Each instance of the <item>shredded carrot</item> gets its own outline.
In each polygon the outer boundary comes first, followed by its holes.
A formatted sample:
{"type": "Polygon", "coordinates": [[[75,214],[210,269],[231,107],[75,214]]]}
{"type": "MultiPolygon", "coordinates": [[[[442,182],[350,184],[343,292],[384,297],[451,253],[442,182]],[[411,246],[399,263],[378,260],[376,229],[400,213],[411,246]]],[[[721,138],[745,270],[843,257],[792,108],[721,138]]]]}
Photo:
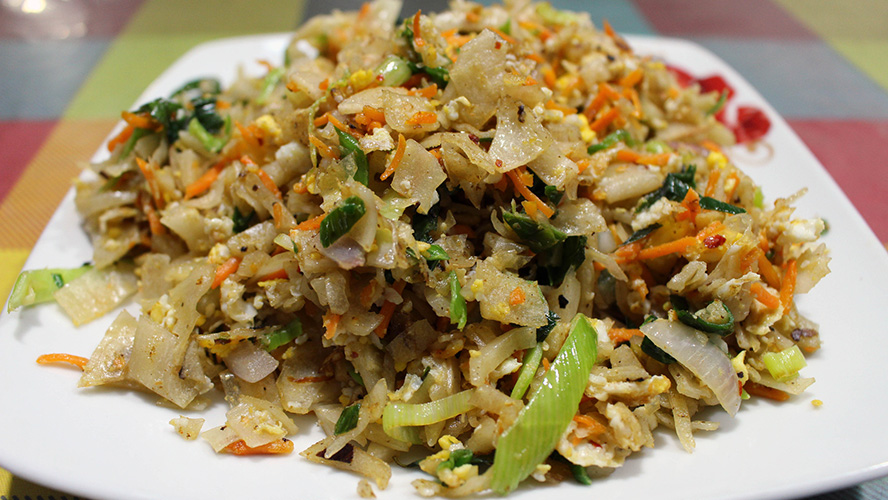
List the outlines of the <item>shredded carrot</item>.
{"type": "Polygon", "coordinates": [[[631,114],[637,118],[641,117],[642,112],[640,100],[638,93],[634,88],[627,88],[623,90],[623,95],[630,100],[633,104],[634,112],[631,114]]]}
{"type": "Polygon", "coordinates": [[[610,338],[614,345],[629,341],[633,336],[638,336],[643,337],[644,335],[639,329],[623,328],[611,328],[608,332],[608,337],[610,338]]]}
{"type": "Polygon", "coordinates": [[[273,205],[272,213],[273,217],[274,225],[276,229],[280,229],[283,223],[284,219],[283,204],[276,202],[273,205]]]}
{"type": "Polygon", "coordinates": [[[517,169],[513,169],[508,172],[507,173],[516,191],[520,193],[526,200],[534,202],[542,213],[548,218],[552,217],[554,214],[554,210],[545,203],[532,192],[523,182],[517,169]]]}
{"type": "Polygon", "coordinates": [[[370,307],[372,297],[375,291],[376,287],[376,281],[371,280],[362,290],[360,294],[360,301],[362,306],[366,308],[370,307]]]}
{"type": "Polygon", "coordinates": [[[725,180],[724,184],[725,196],[725,201],[730,203],[734,196],[734,194],[739,186],[739,177],[736,171],[732,171],[725,180]]]}
{"type": "Polygon", "coordinates": [[[209,169],[199,178],[186,187],[184,199],[187,200],[206,192],[212,185],[218,177],[222,169],[223,168],[216,168],[221,164],[217,164],[209,169]]]}
{"type": "Polygon", "coordinates": [[[613,28],[608,21],[607,19],[603,20],[603,27],[605,32],[607,36],[611,38],[615,38],[617,35],[613,28]]]}
{"type": "Polygon", "coordinates": [[[573,417],[573,421],[580,427],[586,429],[590,437],[594,437],[599,436],[607,431],[607,427],[594,418],[587,415],[578,414],[573,417]]]}
{"type": "Polygon", "coordinates": [[[294,449],[294,443],[286,438],[282,438],[263,445],[252,447],[247,446],[244,440],[237,440],[226,446],[223,450],[228,453],[241,456],[258,455],[264,455],[287,454],[291,453],[294,449]]]}
{"type": "Polygon", "coordinates": [[[771,309],[778,309],[781,305],[780,298],[769,291],[765,287],[761,282],[754,282],[750,287],[750,291],[756,295],[756,299],[768,308],[771,309]]]}
{"type": "Polygon", "coordinates": [[[684,198],[680,204],[686,210],[677,214],[676,215],[676,220],[688,220],[693,223],[696,221],[696,216],[702,212],[700,205],[700,198],[694,189],[689,188],[684,198]]]}
{"type": "Polygon", "coordinates": [[[525,293],[521,287],[517,287],[512,290],[509,296],[509,305],[514,306],[519,305],[525,302],[526,298],[525,293]]]}
{"type": "Polygon", "coordinates": [[[66,363],[76,366],[82,370],[84,369],[89,359],[84,357],[74,355],[65,353],[53,353],[41,355],[35,360],[39,364],[66,363]]]}
{"type": "Polygon", "coordinates": [[[643,71],[641,68],[637,68],[631,72],[627,75],[620,79],[618,83],[624,87],[633,87],[640,82],[643,76],[643,71]]]}
{"type": "Polygon", "coordinates": [[[324,114],[328,117],[329,124],[330,123],[336,128],[344,132],[349,133],[353,132],[349,127],[340,120],[330,113],[328,112],[324,114]]]}
{"type": "Polygon", "coordinates": [[[795,289],[797,273],[797,264],[795,259],[792,259],[784,264],[784,274],[780,289],[780,301],[785,311],[788,311],[791,307],[793,303],[793,297],[795,289]]]}
{"type": "Polygon", "coordinates": [[[370,14],[371,6],[370,2],[364,2],[362,5],[358,15],[358,20],[362,20],[366,19],[369,14],[370,14]]]}
{"type": "Polygon", "coordinates": [[[627,263],[636,260],[641,249],[641,242],[634,242],[629,244],[621,246],[612,254],[618,263],[627,263]]]}
{"type": "Polygon", "coordinates": [[[513,45],[518,45],[518,40],[495,27],[489,27],[489,29],[499,36],[504,40],[509,43],[513,45]]]}
{"type": "Polygon", "coordinates": [[[552,68],[545,68],[542,73],[543,75],[543,80],[547,87],[551,88],[555,88],[557,78],[555,73],[552,68]]]}
{"type": "Polygon", "coordinates": [[[314,119],[313,124],[316,127],[321,127],[327,124],[328,122],[329,113],[326,113],[314,119]]]}
{"type": "Polygon", "coordinates": [[[620,149],[616,155],[616,159],[620,161],[631,162],[645,165],[666,166],[672,157],[672,153],[667,152],[656,154],[646,155],[642,155],[630,149],[620,149]]]}
{"type": "Polygon", "coordinates": [[[149,229],[153,235],[162,235],[166,234],[166,229],[163,225],[154,207],[151,203],[145,203],[143,206],[149,225],[149,229]]]}
{"type": "Polygon", "coordinates": [[[748,381],[743,387],[746,391],[746,392],[752,396],[758,396],[763,397],[777,401],[785,401],[789,399],[789,394],[781,390],[772,388],[750,381],[748,381]]]}
{"type": "Polygon", "coordinates": [[[139,128],[153,130],[157,128],[159,124],[147,114],[141,113],[137,114],[127,111],[123,111],[121,114],[122,119],[129,125],[135,128],[139,128]]]}
{"type": "MultiPolygon", "coordinates": [[[[382,320],[375,330],[374,330],[378,337],[382,338],[386,335],[388,326],[398,305],[390,301],[385,301],[380,310],[380,315],[382,316],[382,320]]],[[[398,281],[393,285],[393,289],[400,295],[403,291],[406,284],[406,281],[398,281]]]]}
{"type": "Polygon", "coordinates": [[[722,150],[720,146],[711,140],[707,139],[701,141],[700,145],[706,149],[713,152],[722,153],[722,150]]]}
{"type": "Polygon", "coordinates": [[[232,257],[217,267],[213,281],[211,285],[212,289],[218,288],[226,278],[238,270],[241,260],[239,257],[232,257]]]}
{"type": "Polygon", "coordinates": [[[717,168],[713,168],[710,173],[710,175],[704,192],[704,196],[711,197],[714,195],[721,175],[721,170],[717,168]]]}
{"type": "Polygon", "coordinates": [[[598,91],[596,95],[584,111],[584,113],[589,121],[594,121],[597,114],[608,99],[615,100],[619,98],[619,94],[612,89],[607,83],[603,82],[598,85],[598,91]]]}
{"type": "Polygon", "coordinates": [[[591,160],[585,158],[576,162],[578,169],[578,173],[581,174],[591,165],[591,160]]]}
{"type": "Polygon", "coordinates": [[[548,372],[550,369],[550,363],[548,359],[544,357],[542,359],[542,363],[544,370],[544,371],[548,372]]]}
{"type": "Polygon", "coordinates": [[[436,83],[433,83],[432,85],[419,89],[412,89],[408,91],[408,95],[415,96],[419,96],[428,98],[432,98],[436,95],[438,91],[438,87],[436,83]]]}
{"type": "Polygon", "coordinates": [[[758,267],[759,265],[759,273],[768,285],[776,289],[780,287],[780,280],[773,266],[759,246],[756,248],[758,267]]]}
{"type": "Polygon", "coordinates": [[[336,332],[341,316],[330,311],[323,315],[323,324],[325,331],[324,337],[330,339],[335,338],[336,332]]]}
{"type": "Polygon", "coordinates": [[[219,109],[230,109],[231,105],[232,104],[228,101],[222,100],[217,100],[216,104],[216,108],[219,109]]]}
{"type": "MultiPolygon", "coordinates": [[[[367,105],[365,105],[362,111],[367,117],[374,121],[379,122],[384,124],[386,121],[384,112],[367,105]]],[[[437,89],[437,85],[433,83],[433,87],[437,89]]]]}
{"type": "Polygon", "coordinates": [[[164,199],[160,192],[159,186],[158,186],[154,171],[150,164],[141,158],[136,157],[136,162],[148,185],[153,200],[156,207],[161,208],[165,205],[164,199]]]}
{"type": "Polygon", "coordinates": [[[403,134],[399,134],[397,147],[391,161],[384,171],[380,176],[380,180],[384,181],[390,177],[394,173],[401,161],[404,155],[406,147],[406,141],[403,134]]]}
{"type": "Polygon", "coordinates": [[[688,236],[655,246],[643,249],[638,254],[638,260],[644,260],[656,258],[675,253],[679,253],[684,251],[689,247],[698,243],[696,236],[688,236]]]}
{"type": "Polygon", "coordinates": [[[524,57],[533,61],[541,64],[545,62],[545,58],[541,55],[536,53],[532,53],[527,55],[524,57]]]}
{"type": "Polygon", "coordinates": [[[316,147],[319,153],[323,156],[329,158],[338,160],[340,156],[338,151],[325,144],[325,143],[315,136],[309,135],[309,142],[316,147]]]}
{"type": "Polygon", "coordinates": [[[304,231],[309,230],[316,230],[320,228],[321,223],[326,216],[326,214],[322,214],[317,216],[300,223],[295,226],[295,229],[304,231]]]}
{"type": "Polygon", "coordinates": [[[431,124],[436,123],[438,118],[437,113],[429,111],[420,111],[413,114],[406,122],[406,124],[411,125],[416,125],[431,124]]]}
{"type": "Polygon", "coordinates": [[[424,47],[425,43],[420,32],[420,22],[421,10],[418,10],[415,15],[413,19],[413,27],[414,43],[417,48],[424,47]]]}
{"type": "Polygon", "coordinates": [[[577,113],[576,109],[556,103],[555,101],[550,99],[545,105],[545,109],[549,109],[561,111],[565,116],[577,113]]]}
{"type": "Polygon", "coordinates": [[[284,268],[277,270],[257,278],[257,282],[261,282],[277,280],[284,280],[289,279],[289,276],[284,268]]]}
{"type": "Polygon", "coordinates": [[[278,199],[282,199],[282,194],[280,190],[274,181],[267,172],[261,169],[257,169],[255,173],[260,179],[263,185],[278,199]]]}
{"type": "Polygon", "coordinates": [[[593,122],[589,125],[590,129],[595,132],[600,134],[604,130],[613,122],[615,121],[619,114],[618,108],[611,108],[600,117],[599,117],[593,122]]]}
{"type": "Polygon", "coordinates": [[[128,124],[122,131],[109,141],[107,145],[107,149],[109,152],[113,152],[116,146],[123,143],[127,142],[132,135],[135,129],[132,125],[128,124]]]}

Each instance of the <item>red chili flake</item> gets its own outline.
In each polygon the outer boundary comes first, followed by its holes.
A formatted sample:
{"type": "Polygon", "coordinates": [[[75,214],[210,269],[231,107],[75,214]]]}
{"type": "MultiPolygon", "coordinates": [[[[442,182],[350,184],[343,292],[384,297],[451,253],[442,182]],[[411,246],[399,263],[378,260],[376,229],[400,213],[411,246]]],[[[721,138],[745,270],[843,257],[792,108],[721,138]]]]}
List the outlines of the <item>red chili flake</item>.
{"type": "Polygon", "coordinates": [[[771,125],[770,121],[763,111],[755,107],[747,106],[740,106],[737,110],[737,124],[734,129],[735,136],[738,143],[742,143],[754,141],[766,135],[769,130],[771,125]]]}
{"type": "Polygon", "coordinates": [[[725,243],[726,239],[723,235],[719,234],[715,234],[704,239],[704,244],[707,248],[712,249],[718,248],[720,246],[725,243]]]}

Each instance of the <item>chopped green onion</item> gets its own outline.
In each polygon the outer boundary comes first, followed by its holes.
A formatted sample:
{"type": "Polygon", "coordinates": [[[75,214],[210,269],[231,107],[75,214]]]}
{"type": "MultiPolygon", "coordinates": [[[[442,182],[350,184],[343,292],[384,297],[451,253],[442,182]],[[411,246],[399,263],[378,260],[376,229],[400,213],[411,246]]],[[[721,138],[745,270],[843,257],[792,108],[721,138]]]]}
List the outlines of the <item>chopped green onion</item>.
{"type": "Polygon", "coordinates": [[[634,144],[634,141],[628,131],[623,129],[613,132],[596,144],[590,145],[587,149],[588,154],[592,154],[613,147],[618,142],[622,142],[630,146],[634,144]]]}
{"type": "Polygon", "coordinates": [[[298,253],[298,248],[296,244],[290,237],[288,234],[282,234],[277,235],[274,239],[274,243],[285,250],[292,251],[294,253],[298,253]]]}
{"type": "Polygon", "coordinates": [[[734,214],[747,213],[744,208],[729,204],[710,197],[705,196],[700,198],[699,203],[700,207],[707,210],[714,210],[730,214],[734,214]]]}
{"type": "Polygon", "coordinates": [[[301,322],[297,317],[295,319],[282,328],[271,332],[260,338],[260,342],[266,351],[272,351],[290,342],[303,334],[301,322]]]}
{"type": "Polygon", "coordinates": [[[352,430],[357,426],[361,404],[358,402],[343,409],[334,427],[334,435],[340,435],[352,430]]]}
{"type": "Polygon", "coordinates": [[[432,244],[428,249],[423,252],[423,254],[427,261],[437,261],[446,260],[450,259],[450,258],[446,251],[440,246],[436,244],[432,244]]]}
{"type": "Polygon", "coordinates": [[[568,337],[544,378],[543,382],[511,426],[499,438],[491,471],[491,488],[501,495],[512,490],[552,453],[558,441],[576,413],[587,383],[589,374],[597,358],[597,332],[592,322],[600,324],[597,320],[591,320],[578,313],[572,321],[568,337]]]}
{"type": "Polygon", "coordinates": [[[79,267],[67,269],[60,268],[23,271],[18,277],[9,296],[7,307],[7,312],[11,312],[19,307],[53,301],[53,293],[69,282],[77,278],[94,267],[91,265],[84,265],[79,267]]]}
{"type": "Polygon", "coordinates": [[[264,77],[259,95],[255,100],[256,104],[262,105],[267,103],[268,99],[273,91],[275,87],[284,75],[284,68],[280,67],[277,67],[268,72],[268,74],[264,77]]]}
{"type": "Polygon", "coordinates": [[[322,220],[319,231],[320,239],[323,247],[328,247],[334,243],[348,232],[352,227],[365,213],[366,209],[363,200],[355,195],[345,199],[341,205],[332,211],[322,220]]]}
{"type": "Polygon", "coordinates": [[[591,485],[592,481],[588,474],[587,468],[581,465],[570,463],[570,468],[573,476],[576,481],[581,484],[586,485],[591,485]]]}
{"type": "Polygon", "coordinates": [[[540,253],[554,246],[567,238],[567,234],[546,223],[538,222],[526,215],[518,212],[511,212],[503,211],[503,220],[508,224],[520,239],[535,253],[540,253]]]}
{"type": "Polygon", "coordinates": [[[384,431],[391,436],[394,430],[401,427],[413,427],[429,425],[449,419],[466,412],[472,408],[469,401],[474,392],[473,388],[431,402],[418,404],[411,403],[393,402],[388,403],[384,409],[382,420],[384,431]]]}
{"type": "Polygon", "coordinates": [[[706,111],[705,115],[708,116],[717,114],[724,106],[727,101],[728,95],[728,90],[722,91],[718,100],[710,109],[706,111]]]}
{"type": "Polygon", "coordinates": [[[467,320],[467,308],[465,300],[461,293],[461,286],[455,271],[451,271],[449,275],[450,295],[450,319],[452,324],[457,324],[458,329],[461,330],[465,327],[467,320]]]}
{"type": "Polygon", "coordinates": [[[381,85],[385,86],[396,87],[402,85],[413,75],[408,61],[394,55],[390,55],[375,69],[374,74],[378,77],[382,77],[381,85]]]}
{"type": "Polygon", "coordinates": [[[357,168],[354,174],[353,178],[357,181],[366,186],[369,184],[369,168],[367,156],[355,138],[351,135],[337,128],[335,128],[339,138],[341,154],[345,157],[352,154],[357,168]]]}
{"type": "Polygon", "coordinates": [[[197,118],[192,118],[188,125],[188,133],[198,139],[207,150],[211,152],[220,152],[222,149],[228,141],[228,137],[218,137],[214,136],[208,132],[197,118]]]}
{"type": "Polygon", "coordinates": [[[474,461],[474,457],[473,452],[469,449],[458,449],[450,451],[449,458],[438,465],[437,470],[448,469],[454,469],[463,465],[470,464],[474,461]]]}
{"type": "Polygon", "coordinates": [[[235,206],[233,213],[231,217],[233,222],[232,231],[236,234],[242,232],[250,227],[250,223],[256,213],[253,211],[248,215],[245,216],[244,214],[240,212],[239,208],[235,206]]]}
{"type": "Polygon", "coordinates": [[[361,375],[355,370],[353,366],[349,364],[347,370],[349,375],[355,382],[361,386],[365,385],[361,375]]]}
{"type": "Polygon", "coordinates": [[[666,152],[671,152],[672,150],[664,141],[653,139],[645,143],[645,150],[653,154],[658,154],[666,152]]]}
{"type": "Polygon", "coordinates": [[[526,350],[522,365],[519,371],[517,379],[510,395],[513,399],[521,399],[524,395],[529,387],[535,375],[541,361],[543,353],[542,347],[539,343],[527,351],[526,350]]]}
{"type": "Polygon", "coordinates": [[[806,359],[797,345],[792,346],[779,352],[769,352],[764,354],[762,358],[766,367],[773,378],[779,382],[784,382],[793,379],[798,375],[798,371],[806,366],[806,359]]]}
{"type": "Polygon", "coordinates": [[[705,332],[723,336],[733,333],[735,320],[732,313],[728,307],[721,301],[717,299],[711,302],[703,309],[695,313],[690,312],[688,301],[683,297],[674,294],[670,296],[670,300],[679,320],[683,323],[691,327],[705,332]]]}

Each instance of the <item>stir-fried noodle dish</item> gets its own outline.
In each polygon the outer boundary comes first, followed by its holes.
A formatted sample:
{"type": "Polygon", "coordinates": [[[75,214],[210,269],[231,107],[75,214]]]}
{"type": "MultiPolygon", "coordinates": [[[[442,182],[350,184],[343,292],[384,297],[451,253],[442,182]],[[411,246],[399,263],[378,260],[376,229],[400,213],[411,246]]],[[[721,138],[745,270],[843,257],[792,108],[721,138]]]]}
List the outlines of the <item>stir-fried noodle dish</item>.
{"type": "Polygon", "coordinates": [[[313,18],[296,32],[280,66],[265,60],[262,76],[240,75],[227,89],[211,78],[199,79],[122,114],[124,123],[108,144],[109,159],[91,165],[76,183],[76,205],[95,249],[92,264],[76,269],[31,270],[21,274],[9,308],[55,299],[78,326],[130,303],[115,319],[90,358],[51,353],[39,361],[68,361],[82,366],[81,387],[108,385],[154,393],[172,407],[197,411],[212,404],[228,405],[225,422],[178,416],[170,424],[186,438],[203,440],[219,453],[285,455],[352,471],[364,496],[388,484],[392,466],[417,465],[427,476],[412,482],[420,495],[462,496],[489,490],[505,494],[524,481],[593,480],[622,465],[630,454],[655,445],[655,428],[667,428],[690,453],[695,433],[719,427],[699,414],[709,406],[736,417],[744,398],[787,399],[804,391],[814,380],[798,375],[807,355],[820,348],[818,326],[798,313],[793,300],[829,272],[821,219],[793,219],[792,197],[767,202],[758,186],[726,157],[730,145],[768,140],[765,114],[744,107],[738,124],[728,125],[729,86],[718,90],[659,59],[638,55],[606,22],[600,28],[587,16],[521,0],[489,7],[457,0],[443,13],[403,12],[398,0],[376,0],[357,10],[313,18]],[[294,413],[314,415],[327,437],[305,450],[294,450],[294,413]]]}

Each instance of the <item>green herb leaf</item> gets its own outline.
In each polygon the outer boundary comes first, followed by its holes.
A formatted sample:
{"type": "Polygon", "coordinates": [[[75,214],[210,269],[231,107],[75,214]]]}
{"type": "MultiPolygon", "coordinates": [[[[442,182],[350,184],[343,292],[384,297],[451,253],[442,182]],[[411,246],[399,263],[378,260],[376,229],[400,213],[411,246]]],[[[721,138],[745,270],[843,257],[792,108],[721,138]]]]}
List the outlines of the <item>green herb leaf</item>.
{"type": "Polygon", "coordinates": [[[538,256],[540,260],[541,267],[538,280],[541,284],[555,286],[560,286],[568,272],[573,268],[578,268],[585,260],[585,250],[587,239],[586,235],[576,235],[568,237],[562,242],[538,256]]]}
{"type": "Polygon", "coordinates": [[[320,240],[324,248],[328,247],[334,243],[348,232],[353,226],[365,213],[366,209],[363,200],[356,196],[351,196],[343,201],[342,205],[333,210],[322,220],[319,231],[320,240]]]}
{"type": "Polygon", "coordinates": [[[361,404],[358,402],[343,409],[334,427],[334,435],[340,435],[353,429],[357,426],[361,404]]]}
{"type": "Polygon", "coordinates": [[[431,244],[434,240],[431,233],[437,229],[438,225],[438,215],[440,211],[440,205],[435,203],[429,210],[427,214],[418,213],[414,214],[411,223],[415,241],[422,241],[431,244]]]}
{"type": "Polygon", "coordinates": [[[734,332],[734,318],[729,308],[722,301],[718,300],[712,301],[702,310],[694,313],[689,310],[689,303],[684,297],[674,294],[670,295],[671,304],[681,322],[691,327],[704,332],[711,333],[721,336],[725,336],[734,332]]]}
{"type": "Polygon", "coordinates": [[[734,214],[747,213],[744,208],[729,204],[710,197],[705,196],[700,198],[699,203],[700,207],[707,210],[714,210],[730,214],[734,214]]]}
{"type": "Polygon", "coordinates": [[[666,178],[662,186],[655,191],[645,196],[635,212],[640,212],[650,207],[660,198],[665,197],[671,201],[681,202],[691,188],[696,189],[695,177],[696,169],[696,165],[691,165],[680,172],[667,174],[666,178]]]}
{"type": "Polygon", "coordinates": [[[663,226],[659,223],[655,223],[633,233],[628,239],[623,242],[621,246],[624,246],[633,243],[642,239],[646,237],[656,230],[663,226]]]}
{"type": "Polygon", "coordinates": [[[546,223],[538,222],[526,215],[518,212],[511,212],[503,211],[503,220],[509,225],[520,239],[535,253],[540,253],[554,246],[567,238],[566,234],[550,225],[546,223]]]}
{"type": "Polygon", "coordinates": [[[255,215],[255,211],[252,211],[246,216],[235,206],[233,213],[231,217],[233,221],[232,231],[236,234],[242,232],[250,227],[250,223],[255,215]]]}
{"type": "Polygon", "coordinates": [[[436,244],[432,244],[423,254],[427,261],[438,261],[447,260],[450,258],[446,251],[440,246],[436,244]]]}
{"type": "Polygon", "coordinates": [[[542,342],[546,340],[546,339],[557,324],[557,321],[561,318],[554,312],[550,310],[546,313],[547,324],[543,326],[538,328],[536,332],[536,338],[537,342],[542,342]]]}

